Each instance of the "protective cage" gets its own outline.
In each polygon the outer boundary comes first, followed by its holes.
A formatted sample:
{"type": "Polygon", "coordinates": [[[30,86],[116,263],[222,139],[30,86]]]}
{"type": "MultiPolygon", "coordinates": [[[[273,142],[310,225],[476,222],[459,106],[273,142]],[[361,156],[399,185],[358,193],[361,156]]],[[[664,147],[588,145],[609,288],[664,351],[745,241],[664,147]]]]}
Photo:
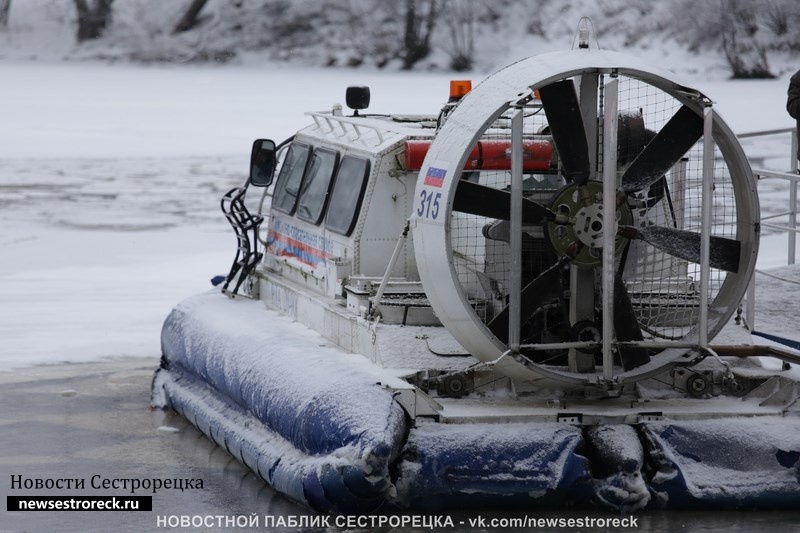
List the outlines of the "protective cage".
{"type": "Polygon", "coordinates": [[[428,152],[418,180],[414,233],[420,274],[432,304],[443,323],[473,355],[512,376],[528,379],[553,378],[568,382],[633,381],[647,377],[684,358],[691,349],[707,345],[737,309],[753,271],[757,249],[758,203],[750,167],[735,137],[701,92],[679,85],[630,57],[608,52],[580,50],[530,58],[497,73],[481,84],[452,112],[428,152]],[[478,146],[508,145],[509,170],[482,170],[478,146]],[[708,236],[707,267],[703,267],[704,234],[708,236]],[[613,204],[606,207],[603,197],[613,197],[613,204]],[[430,209],[440,203],[447,209],[430,209]],[[514,214],[514,200],[521,205],[514,214]]]}

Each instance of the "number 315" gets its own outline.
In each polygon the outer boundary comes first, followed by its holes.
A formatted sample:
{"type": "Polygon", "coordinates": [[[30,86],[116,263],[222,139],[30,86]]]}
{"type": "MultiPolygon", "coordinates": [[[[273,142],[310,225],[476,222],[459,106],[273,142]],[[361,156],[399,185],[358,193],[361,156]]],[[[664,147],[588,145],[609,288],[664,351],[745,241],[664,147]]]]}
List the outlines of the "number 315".
{"type": "Polygon", "coordinates": [[[422,190],[420,194],[420,201],[416,213],[420,217],[428,218],[436,220],[438,216],[440,208],[440,201],[442,194],[441,192],[435,192],[424,190],[422,190]]]}

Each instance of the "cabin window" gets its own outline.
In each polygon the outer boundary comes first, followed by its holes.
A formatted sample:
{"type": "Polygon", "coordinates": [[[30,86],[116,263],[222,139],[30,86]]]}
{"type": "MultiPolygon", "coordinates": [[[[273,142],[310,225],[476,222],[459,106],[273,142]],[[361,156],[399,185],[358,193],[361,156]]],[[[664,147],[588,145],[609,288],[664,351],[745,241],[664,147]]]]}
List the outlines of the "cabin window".
{"type": "Polygon", "coordinates": [[[302,191],[297,210],[297,217],[310,223],[317,224],[321,222],[327,202],[333,176],[340,156],[337,152],[323,148],[317,148],[314,152],[303,182],[302,191]]]}
{"type": "Polygon", "coordinates": [[[275,190],[272,202],[272,207],[280,211],[290,215],[294,213],[298,196],[303,181],[303,177],[309,159],[310,151],[310,146],[302,143],[295,142],[289,146],[276,183],[275,190]]]}
{"type": "Polygon", "coordinates": [[[331,194],[329,207],[325,221],[326,228],[333,232],[348,236],[353,231],[364,195],[370,171],[370,164],[369,160],[348,155],[343,157],[336,176],[331,194]]]}

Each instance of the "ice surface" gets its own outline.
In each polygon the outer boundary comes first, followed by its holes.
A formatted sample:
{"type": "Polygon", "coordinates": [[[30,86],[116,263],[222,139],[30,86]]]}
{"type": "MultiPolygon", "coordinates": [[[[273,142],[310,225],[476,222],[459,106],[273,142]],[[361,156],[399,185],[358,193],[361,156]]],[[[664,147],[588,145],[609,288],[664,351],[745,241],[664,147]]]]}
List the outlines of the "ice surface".
{"type": "Polygon", "coordinates": [[[197,156],[238,155],[245,171],[252,141],[260,137],[268,137],[280,142],[311,122],[304,112],[330,110],[333,104],[344,101],[346,87],[362,81],[371,86],[370,111],[409,114],[436,113],[447,96],[449,76],[442,74],[388,74],[377,72],[366,74],[343,70],[315,70],[282,65],[215,67],[112,66],[99,64],[55,64],[0,62],[0,76],[3,80],[3,97],[0,101],[0,157],[71,158],[168,158],[178,156],[197,156]]]}

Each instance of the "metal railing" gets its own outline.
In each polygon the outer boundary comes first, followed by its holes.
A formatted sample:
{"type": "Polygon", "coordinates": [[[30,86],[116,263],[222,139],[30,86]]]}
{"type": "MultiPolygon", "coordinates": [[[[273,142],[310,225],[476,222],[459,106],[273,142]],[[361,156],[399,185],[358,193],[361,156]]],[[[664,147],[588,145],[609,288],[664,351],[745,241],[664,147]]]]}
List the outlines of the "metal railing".
{"type": "Polygon", "coordinates": [[[382,130],[376,126],[366,123],[358,118],[348,117],[322,112],[307,112],[306,115],[311,116],[319,130],[324,133],[338,137],[343,137],[352,142],[358,141],[363,143],[365,146],[369,146],[365,137],[365,130],[373,132],[378,139],[372,143],[375,147],[385,142],[384,136],[387,132],[388,128],[382,130]]]}
{"type": "MultiPolygon", "coordinates": [[[[787,265],[793,265],[796,261],[796,245],[798,229],[797,224],[798,209],[797,204],[798,183],[800,182],[800,174],[798,174],[798,134],[796,128],[785,128],[781,129],[758,131],[738,135],[739,140],[744,139],[770,136],[791,134],[790,171],[778,171],[769,169],[753,168],[756,188],[761,180],[770,179],[786,180],[789,186],[788,210],[761,217],[761,228],[768,228],[787,233],[787,265]],[[786,216],[786,222],[772,222],[786,216]]],[[[797,284],[797,282],[785,279],[763,271],[756,269],[749,283],[744,306],[746,324],[752,332],[755,328],[755,311],[756,273],[781,280],[788,283],[797,284]]]]}

